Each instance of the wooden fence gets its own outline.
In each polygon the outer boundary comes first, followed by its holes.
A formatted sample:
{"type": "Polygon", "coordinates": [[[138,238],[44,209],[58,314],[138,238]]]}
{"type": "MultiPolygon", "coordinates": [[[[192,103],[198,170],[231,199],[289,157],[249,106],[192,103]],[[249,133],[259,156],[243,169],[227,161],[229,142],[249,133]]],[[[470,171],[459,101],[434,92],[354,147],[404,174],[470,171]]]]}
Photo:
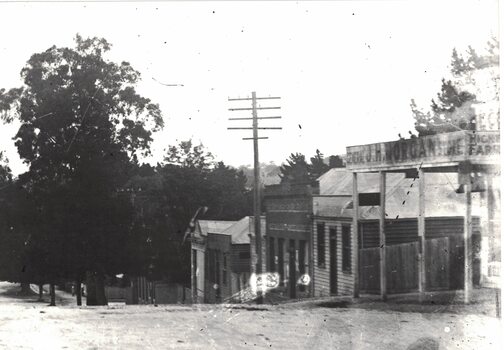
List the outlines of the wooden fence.
{"type": "MultiPolygon", "coordinates": [[[[463,237],[459,235],[447,237],[425,239],[425,266],[426,290],[430,291],[443,290],[453,290],[463,288],[464,276],[464,246],[463,237]]],[[[419,246],[417,242],[386,246],[387,294],[412,292],[418,290],[418,268],[419,246]]],[[[380,293],[380,248],[365,248],[360,250],[360,288],[363,293],[380,293]]],[[[475,256],[473,260],[473,283],[477,286],[479,279],[479,261],[476,256],[479,244],[479,236],[473,235],[473,252],[475,256]]]]}
{"type": "Polygon", "coordinates": [[[445,290],[450,288],[450,244],[448,236],[443,238],[429,239],[425,240],[425,246],[426,252],[425,251],[426,289],[431,291],[438,290],[445,290]]]}
{"type": "Polygon", "coordinates": [[[387,287],[387,293],[404,293],[418,290],[418,267],[417,269],[418,245],[418,242],[409,243],[386,246],[387,287]]]}
{"type": "Polygon", "coordinates": [[[360,263],[359,261],[360,271],[359,276],[360,290],[363,292],[372,293],[372,294],[380,292],[380,271],[379,258],[380,248],[365,248],[359,250],[360,256],[360,263]]]}
{"type": "MultiPolygon", "coordinates": [[[[417,290],[418,286],[417,257],[418,253],[418,243],[409,243],[386,246],[387,293],[403,293],[417,290]]],[[[380,267],[379,260],[380,248],[368,248],[360,250],[360,288],[362,292],[375,294],[380,292],[380,267]]]]}

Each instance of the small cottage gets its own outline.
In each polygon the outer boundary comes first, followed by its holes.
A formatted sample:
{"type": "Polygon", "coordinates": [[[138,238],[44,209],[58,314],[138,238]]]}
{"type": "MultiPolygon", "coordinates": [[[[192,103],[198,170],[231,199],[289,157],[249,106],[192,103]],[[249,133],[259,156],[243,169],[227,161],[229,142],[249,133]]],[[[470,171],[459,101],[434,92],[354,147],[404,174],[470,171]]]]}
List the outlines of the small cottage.
{"type": "MultiPolygon", "coordinates": [[[[255,245],[250,242],[255,243],[254,222],[254,217],[248,216],[238,221],[222,221],[198,220],[192,239],[192,289],[194,301],[208,303],[233,302],[243,301],[245,293],[243,293],[248,287],[253,264],[255,260],[255,245]]],[[[262,233],[265,229],[265,218],[261,219],[262,233]]]]}

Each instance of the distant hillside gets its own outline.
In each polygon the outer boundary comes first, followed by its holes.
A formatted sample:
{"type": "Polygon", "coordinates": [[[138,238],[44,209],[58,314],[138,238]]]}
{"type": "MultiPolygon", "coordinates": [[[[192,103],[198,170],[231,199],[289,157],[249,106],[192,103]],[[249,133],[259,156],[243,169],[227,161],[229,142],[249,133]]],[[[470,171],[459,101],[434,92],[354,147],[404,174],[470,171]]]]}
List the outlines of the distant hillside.
{"type": "MultiPolygon", "coordinates": [[[[273,161],[269,163],[261,163],[261,180],[264,186],[275,184],[279,184],[281,180],[279,175],[280,173],[280,165],[276,165],[273,161]]],[[[324,162],[331,167],[340,167],[345,166],[345,161],[346,155],[340,155],[334,156],[327,157],[324,158],[324,162]],[[333,159],[338,158],[340,159],[333,159]]],[[[238,167],[238,169],[243,171],[247,178],[247,187],[251,188],[253,184],[254,179],[253,168],[251,165],[243,165],[238,167]]]]}
{"type": "MultiPolygon", "coordinates": [[[[280,166],[279,166],[272,162],[268,163],[260,163],[261,171],[261,180],[264,185],[269,185],[276,184],[280,183],[280,176],[279,178],[280,170],[280,166]]],[[[254,176],[253,167],[249,165],[241,165],[238,169],[243,171],[247,178],[247,187],[252,187],[254,180],[254,176]]]]}

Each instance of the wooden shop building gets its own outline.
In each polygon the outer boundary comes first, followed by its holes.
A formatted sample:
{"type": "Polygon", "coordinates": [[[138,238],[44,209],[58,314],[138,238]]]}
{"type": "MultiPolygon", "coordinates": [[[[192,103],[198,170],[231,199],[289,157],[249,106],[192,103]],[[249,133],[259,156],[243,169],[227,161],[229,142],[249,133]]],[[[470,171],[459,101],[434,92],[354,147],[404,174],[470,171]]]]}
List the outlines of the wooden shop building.
{"type": "MultiPolygon", "coordinates": [[[[215,303],[235,301],[239,302],[243,296],[241,292],[248,288],[252,265],[256,259],[254,229],[254,217],[248,216],[236,221],[197,220],[195,229],[191,238],[191,286],[194,303],[215,303]]],[[[265,229],[265,219],[262,218],[261,223],[263,233],[265,229]]]]}
{"type": "MultiPolygon", "coordinates": [[[[356,266],[352,258],[354,247],[352,182],[353,174],[345,169],[332,169],[319,178],[320,194],[313,196],[313,226],[314,276],[313,280],[314,296],[345,295],[353,295],[356,266]]],[[[458,193],[457,176],[452,174],[429,173],[425,175],[425,188],[430,195],[425,204],[427,249],[426,270],[427,290],[463,289],[463,242],[464,220],[464,194],[458,193]]],[[[408,177],[403,173],[390,173],[386,179],[385,243],[388,261],[387,268],[387,294],[413,292],[418,290],[417,259],[419,255],[418,246],[418,178],[408,177]]],[[[365,173],[358,176],[359,202],[359,211],[357,239],[359,255],[358,273],[360,292],[373,294],[380,293],[379,256],[380,252],[379,229],[380,206],[376,205],[380,198],[376,194],[379,190],[379,173],[365,173]]],[[[479,213],[473,212],[473,243],[480,242],[479,213]]],[[[479,268],[474,268],[474,282],[479,284],[479,268]]],[[[474,244],[475,257],[479,251],[479,244],[474,244]]]]}
{"type": "Polygon", "coordinates": [[[474,248],[478,239],[474,214],[480,200],[485,201],[485,222],[481,227],[482,236],[493,241],[480,249],[487,252],[500,245],[499,224],[496,219],[499,208],[498,200],[500,193],[496,183],[500,176],[500,131],[460,131],[389,142],[347,147],[347,168],[352,174],[352,205],[353,209],[351,242],[352,264],[359,273],[353,273],[353,293],[355,297],[367,290],[378,290],[383,299],[390,293],[398,289],[415,290],[421,295],[431,288],[450,288],[453,282],[456,289],[463,284],[465,302],[469,302],[475,278],[473,272],[477,255],[474,248]],[[401,237],[410,236],[409,248],[397,247],[389,239],[395,219],[399,220],[404,217],[410,220],[401,222],[401,237]],[[378,177],[378,191],[363,196],[359,187],[361,175],[374,172],[378,177]],[[417,186],[415,191],[408,190],[406,186],[401,186],[402,191],[390,191],[388,178],[400,172],[417,186]],[[433,191],[428,180],[434,175],[451,177],[450,183],[456,189],[444,195],[446,186],[433,191]],[[451,262],[446,260],[451,256],[450,249],[460,250],[463,254],[456,267],[463,270],[463,283],[451,280],[457,273],[452,270],[451,262]],[[431,210],[437,215],[453,204],[453,215],[442,221],[430,218],[431,210]],[[400,199],[407,194],[414,203],[408,210],[400,199]],[[365,228],[363,215],[375,220],[365,228]],[[369,230],[377,230],[378,236],[368,234],[369,230]],[[374,209],[368,210],[364,205],[373,204],[374,209]],[[411,231],[405,226],[412,225],[416,228],[411,231]],[[409,279],[410,275],[416,276],[416,281],[409,279]],[[362,235],[358,230],[362,225],[362,235]],[[399,201],[393,199],[399,195],[399,201]],[[453,191],[458,195],[453,197],[453,191]]]}

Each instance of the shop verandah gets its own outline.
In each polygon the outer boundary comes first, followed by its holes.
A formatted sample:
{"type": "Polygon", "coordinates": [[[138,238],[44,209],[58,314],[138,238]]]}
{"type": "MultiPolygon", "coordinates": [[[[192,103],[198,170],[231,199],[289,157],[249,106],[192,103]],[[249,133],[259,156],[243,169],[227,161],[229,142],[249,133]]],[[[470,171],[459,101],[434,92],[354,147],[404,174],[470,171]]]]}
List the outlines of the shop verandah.
{"type": "Polygon", "coordinates": [[[447,237],[431,237],[425,208],[426,196],[433,195],[425,192],[425,180],[428,173],[458,173],[457,192],[464,193],[465,204],[463,210],[456,215],[461,217],[463,230],[458,246],[463,252],[463,258],[459,261],[457,266],[463,269],[463,286],[465,303],[469,301],[474,279],[473,268],[473,209],[472,198],[474,193],[479,193],[485,200],[487,211],[481,229],[486,245],[485,263],[499,260],[500,240],[498,213],[500,190],[497,183],[500,176],[500,134],[496,131],[462,131],[389,142],[347,147],[347,169],[353,172],[353,232],[352,237],[353,263],[356,267],[354,276],[354,296],[358,297],[362,289],[369,288],[370,283],[378,286],[382,298],[386,299],[388,293],[407,284],[410,290],[418,290],[420,297],[430,287],[443,287],[446,282],[446,271],[450,268],[447,237]],[[394,218],[387,217],[386,198],[386,175],[393,172],[402,172],[413,181],[417,181],[418,191],[417,240],[408,246],[388,246],[385,235],[387,222],[394,218]],[[359,240],[359,206],[363,200],[380,208],[378,225],[379,247],[365,254],[359,247],[363,244],[359,240]],[[360,196],[357,184],[358,173],[379,172],[379,193],[360,196]],[[388,279],[391,268],[395,270],[395,280],[388,279]],[[365,271],[361,265],[372,266],[373,272],[365,271]]]}

